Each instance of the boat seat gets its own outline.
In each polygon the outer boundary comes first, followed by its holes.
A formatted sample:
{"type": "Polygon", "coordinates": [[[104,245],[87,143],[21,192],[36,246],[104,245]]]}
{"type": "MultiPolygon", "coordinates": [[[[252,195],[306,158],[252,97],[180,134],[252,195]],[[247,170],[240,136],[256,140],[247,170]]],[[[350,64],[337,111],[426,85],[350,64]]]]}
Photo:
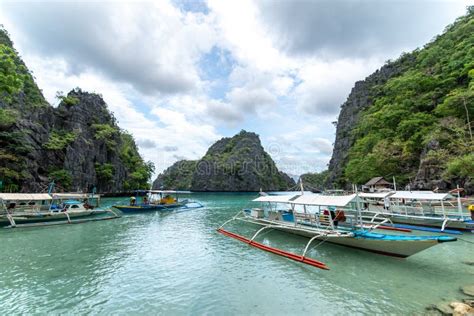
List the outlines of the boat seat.
{"type": "Polygon", "coordinates": [[[282,221],[283,219],[283,218],[280,212],[273,211],[269,211],[268,216],[268,220],[272,221],[276,220],[277,221],[282,221]]]}

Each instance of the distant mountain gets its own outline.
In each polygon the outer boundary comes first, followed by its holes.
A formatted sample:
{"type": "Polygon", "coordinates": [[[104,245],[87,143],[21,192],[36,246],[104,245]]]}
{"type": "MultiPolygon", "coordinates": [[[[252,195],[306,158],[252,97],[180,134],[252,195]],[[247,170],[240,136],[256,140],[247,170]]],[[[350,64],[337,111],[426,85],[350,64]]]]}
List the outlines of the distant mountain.
{"type": "Polygon", "coordinates": [[[286,190],[295,185],[294,180],[284,173],[279,171],[270,156],[264,150],[257,134],[244,131],[230,138],[223,138],[211,146],[203,158],[197,161],[179,161],[160,174],[153,184],[154,188],[176,189],[198,191],[257,191],[261,189],[265,191],[271,191],[286,190]]]}
{"type": "Polygon", "coordinates": [[[144,162],[139,154],[133,137],[118,127],[115,119],[100,95],[83,91],[77,88],[65,95],[57,95],[61,101],[57,109],[48,104],[27,68],[15,50],[5,30],[0,29],[0,180],[4,186],[0,190],[35,192],[44,190],[52,179],[57,185],[65,190],[90,190],[94,187],[100,192],[114,192],[148,187],[147,183],[153,171],[153,164],[144,162]]]}
{"type": "Polygon", "coordinates": [[[338,120],[335,144],[329,167],[327,183],[337,187],[347,186],[351,183],[362,184],[374,176],[395,177],[400,185],[410,184],[411,188],[426,189],[452,189],[458,184],[474,193],[474,143],[472,135],[474,116],[474,7],[469,7],[467,15],[459,18],[451,25],[446,28],[444,33],[420,49],[404,54],[396,61],[390,62],[362,81],[356,83],[347,100],[342,106],[338,120]]]}
{"type": "Polygon", "coordinates": [[[327,178],[328,174],[328,170],[318,173],[306,173],[301,175],[300,178],[302,181],[305,189],[312,190],[316,190],[323,191],[326,187],[327,178]]]}

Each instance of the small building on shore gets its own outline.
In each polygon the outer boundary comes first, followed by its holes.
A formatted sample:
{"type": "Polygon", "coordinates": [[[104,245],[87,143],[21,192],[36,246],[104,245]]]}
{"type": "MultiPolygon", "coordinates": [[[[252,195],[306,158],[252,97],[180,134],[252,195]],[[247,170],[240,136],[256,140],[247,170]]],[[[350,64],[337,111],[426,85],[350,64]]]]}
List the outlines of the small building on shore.
{"type": "Polygon", "coordinates": [[[367,191],[372,192],[383,190],[388,190],[392,188],[392,184],[384,179],[383,177],[375,177],[370,180],[362,187],[363,191],[367,191]]]}

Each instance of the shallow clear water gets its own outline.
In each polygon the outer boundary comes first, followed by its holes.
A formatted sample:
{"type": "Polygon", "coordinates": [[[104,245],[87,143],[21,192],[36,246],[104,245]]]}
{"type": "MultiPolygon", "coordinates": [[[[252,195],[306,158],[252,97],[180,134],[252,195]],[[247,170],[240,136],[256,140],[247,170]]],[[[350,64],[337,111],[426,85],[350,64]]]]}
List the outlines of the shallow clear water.
{"type": "MultiPolygon", "coordinates": [[[[192,198],[204,204],[204,208],[181,211],[128,215],[116,220],[44,228],[0,230],[0,307],[4,314],[46,313],[161,314],[355,314],[390,313],[394,314],[421,313],[425,306],[445,298],[460,298],[459,286],[474,283],[474,267],[466,265],[461,261],[474,261],[474,244],[463,241],[438,245],[407,259],[396,259],[324,243],[310,252],[310,256],[327,264],[332,270],[324,271],[264,252],[217,233],[215,229],[242,208],[251,206],[252,194],[192,194],[192,198]]],[[[263,236],[266,243],[295,252],[301,252],[307,239],[279,232],[271,232],[263,236]]],[[[238,229],[249,236],[257,227],[241,223],[238,229]]],[[[120,199],[103,199],[103,204],[114,204],[120,199]]],[[[465,235],[460,237],[474,243],[474,235],[465,235]]]]}

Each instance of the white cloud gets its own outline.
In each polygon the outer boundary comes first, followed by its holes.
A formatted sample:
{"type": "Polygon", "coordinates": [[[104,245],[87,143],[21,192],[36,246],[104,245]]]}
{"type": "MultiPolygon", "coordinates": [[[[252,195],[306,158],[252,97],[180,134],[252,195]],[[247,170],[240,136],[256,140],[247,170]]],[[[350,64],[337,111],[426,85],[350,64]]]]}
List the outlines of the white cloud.
{"type": "Polygon", "coordinates": [[[277,101],[275,96],[265,89],[253,89],[235,88],[229,93],[228,97],[231,103],[242,111],[246,113],[254,113],[257,107],[264,107],[268,106],[275,105],[277,101]]]}
{"type": "Polygon", "coordinates": [[[200,13],[185,14],[165,0],[155,2],[125,3],[56,2],[47,4],[31,1],[26,7],[24,3],[4,2],[1,7],[14,31],[26,34],[20,44],[26,49],[33,51],[37,54],[49,58],[53,56],[61,58],[68,65],[68,72],[77,75],[92,68],[103,73],[110,80],[129,83],[136,89],[146,94],[186,92],[199,87],[200,81],[196,64],[202,53],[209,51],[215,43],[215,34],[208,17],[200,13]]]}
{"type": "MultiPolygon", "coordinates": [[[[39,87],[47,87],[43,91],[50,103],[54,103],[56,91],[61,90],[67,92],[78,86],[87,91],[100,93],[118,121],[120,127],[132,133],[137,141],[141,152],[146,160],[150,160],[155,163],[158,173],[176,161],[176,157],[185,157],[189,159],[198,159],[204,154],[210,144],[221,137],[211,125],[201,124],[188,119],[183,113],[158,107],[151,111],[151,115],[145,115],[142,109],[136,107],[129,99],[150,100],[133,89],[130,85],[113,83],[101,75],[91,71],[83,72],[79,75],[67,75],[66,64],[60,60],[40,58],[26,55],[25,59],[32,69],[41,74],[37,79],[39,87]]],[[[145,109],[153,106],[149,105],[145,109]]]]}
{"type": "Polygon", "coordinates": [[[353,86],[355,81],[362,80],[371,73],[376,70],[382,62],[381,60],[363,59],[343,59],[330,62],[312,61],[308,61],[306,65],[300,69],[298,75],[302,82],[294,90],[293,97],[300,110],[306,113],[321,116],[330,116],[335,118],[339,112],[340,105],[345,101],[353,86]]]}
{"type": "Polygon", "coordinates": [[[333,148],[332,144],[328,139],[320,138],[316,138],[311,141],[311,143],[314,145],[318,152],[325,153],[323,154],[330,155],[332,152],[332,148],[333,148]]]}
{"type": "Polygon", "coordinates": [[[218,121],[221,122],[235,126],[244,119],[244,114],[230,104],[214,100],[209,100],[207,108],[207,114],[218,121]]]}
{"type": "Polygon", "coordinates": [[[279,1],[263,0],[257,2],[261,23],[272,29],[272,39],[280,49],[294,55],[316,55],[328,58],[344,58],[365,57],[378,54],[386,55],[404,49],[413,49],[427,42],[437,33],[441,32],[446,24],[451,23],[456,17],[465,13],[466,6],[473,1],[468,0],[446,1],[407,1],[403,0],[381,1],[368,0],[350,1],[334,1],[328,0],[306,1],[279,1]]]}

